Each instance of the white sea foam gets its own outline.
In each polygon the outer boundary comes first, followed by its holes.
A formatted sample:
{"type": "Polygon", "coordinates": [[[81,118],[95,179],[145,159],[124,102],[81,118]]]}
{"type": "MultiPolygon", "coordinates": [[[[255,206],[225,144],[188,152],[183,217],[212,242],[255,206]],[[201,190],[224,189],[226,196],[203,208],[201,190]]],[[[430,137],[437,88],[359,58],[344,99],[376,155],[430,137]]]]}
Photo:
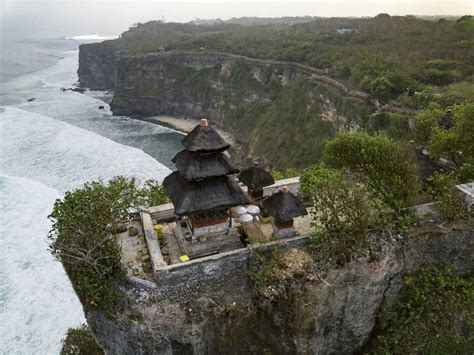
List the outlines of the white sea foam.
{"type": "Polygon", "coordinates": [[[1,145],[0,162],[2,176],[0,183],[1,204],[0,209],[2,232],[0,243],[0,324],[4,324],[0,331],[0,353],[48,354],[56,352],[67,328],[79,325],[83,319],[82,310],[60,264],[55,261],[47,249],[48,243],[46,236],[51,226],[47,218],[55,199],[65,191],[76,187],[89,180],[106,180],[116,175],[133,176],[140,179],[153,178],[160,180],[169,173],[168,169],[141,150],[119,144],[91,132],[45,116],[15,108],[7,107],[0,114],[1,145]]]}
{"type": "Polygon", "coordinates": [[[69,327],[77,326],[84,321],[81,306],[60,263],[49,253],[47,236],[50,226],[47,217],[56,198],[61,197],[57,191],[35,181],[21,178],[0,175],[0,219],[1,227],[0,250],[0,326],[0,354],[50,354],[60,347],[61,340],[69,327]]]}
{"type": "Polygon", "coordinates": [[[88,34],[88,35],[68,36],[65,37],[65,39],[70,40],[84,41],[93,40],[109,40],[118,38],[119,37],[115,35],[113,36],[106,36],[95,34],[88,34]]]}
{"type": "Polygon", "coordinates": [[[160,181],[170,172],[168,168],[140,150],[120,144],[91,132],[45,116],[16,108],[6,107],[4,112],[0,115],[2,144],[0,153],[1,169],[4,174],[23,177],[35,180],[60,191],[64,191],[76,187],[86,181],[110,178],[114,176],[121,175],[141,179],[154,178],[160,181]]]}
{"type": "Polygon", "coordinates": [[[60,87],[71,87],[77,79],[77,50],[63,53],[65,57],[52,66],[37,72],[24,75],[0,84],[0,123],[0,222],[2,226],[0,245],[0,352],[16,354],[53,354],[58,352],[61,340],[67,328],[77,326],[83,321],[82,309],[60,264],[56,262],[47,250],[48,242],[46,238],[50,225],[47,216],[52,208],[54,200],[68,190],[73,189],[90,180],[107,180],[116,175],[134,176],[141,180],[154,178],[160,181],[171,171],[144,151],[163,161],[169,160],[181,147],[179,143],[180,137],[166,128],[124,117],[112,117],[108,105],[94,97],[69,91],[61,92],[60,87]],[[26,101],[34,97],[35,101],[26,101]]]}

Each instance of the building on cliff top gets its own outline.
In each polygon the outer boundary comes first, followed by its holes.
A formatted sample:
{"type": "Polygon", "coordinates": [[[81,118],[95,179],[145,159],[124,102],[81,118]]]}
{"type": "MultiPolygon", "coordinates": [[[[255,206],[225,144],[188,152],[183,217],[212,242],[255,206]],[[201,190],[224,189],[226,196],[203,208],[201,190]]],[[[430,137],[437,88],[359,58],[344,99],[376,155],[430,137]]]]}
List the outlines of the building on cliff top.
{"type": "Polygon", "coordinates": [[[250,196],[254,199],[259,199],[263,197],[263,188],[274,184],[275,182],[274,178],[267,171],[260,167],[256,161],[253,166],[249,168],[245,169],[240,173],[238,178],[242,183],[248,187],[248,191],[250,196]]]}
{"type": "Polygon", "coordinates": [[[276,238],[283,238],[295,236],[294,222],[294,218],[307,215],[308,213],[300,199],[288,190],[288,189],[285,185],[279,192],[275,193],[263,201],[262,205],[274,219],[273,225],[273,233],[276,238]]]}
{"type": "Polygon", "coordinates": [[[206,238],[215,235],[229,234],[233,233],[232,222],[229,210],[235,206],[249,204],[249,201],[236,181],[230,175],[239,172],[223,153],[231,146],[208,124],[207,119],[202,119],[200,123],[181,141],[185,149],[177,154],[173,159],[177,170],[165,178],[163,184],[167,191],[174,206],[176,215],[181,217],[180,227],[184,229],[185,237],[191,241],[195,241],[200,237],[206,238]]]}

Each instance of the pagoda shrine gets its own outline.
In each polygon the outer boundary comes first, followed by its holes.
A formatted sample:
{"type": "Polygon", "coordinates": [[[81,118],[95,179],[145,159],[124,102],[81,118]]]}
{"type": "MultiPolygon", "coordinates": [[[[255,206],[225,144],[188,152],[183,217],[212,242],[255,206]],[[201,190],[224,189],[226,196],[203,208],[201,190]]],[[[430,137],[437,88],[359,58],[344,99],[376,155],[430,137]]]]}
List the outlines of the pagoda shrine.
{"type": "Polygon", "coordinates": [[[225,153],[230,146],[209,124],[206,119],[202,119],[200,123],[181,141],[185,149],[176,154],[172,161],[175,163],[177,170],[169,175],[164,179],[163,184],[167,191],[174,206],[175,214],[181,217],[180,226],[185,226],[190,232],[191,241],[196,242],[200,236],[202,242],[211,236],[224,234],[232,232],[232,219],[230,215],[230,208],[235,206],[248,204],[249,202],[239,185],[231,175],[239,172],[229,160],[225,153]]]}
{"type": "Polygon", "coordinates": [[[279,239],[291,237],[295,236],[294,218],[307,215],[308,212],[299,198],[289,191],[288,187],[284,186],[279,192],[275,193],[263,201],[263,206],[273,218],[275,220],[272,224],[274,236],[279,239]]]}
{"type": "Polygon", "coordinates": [[[254,199],[261,199],[263,196],[263,188],[274,184],[275,182],[274,178],[265,170],[259,166],[258,162],[255,162],[251,167],[244,170],[239,174],[239,180],[248,187],[248,191],[250,196],[254,199]]]}

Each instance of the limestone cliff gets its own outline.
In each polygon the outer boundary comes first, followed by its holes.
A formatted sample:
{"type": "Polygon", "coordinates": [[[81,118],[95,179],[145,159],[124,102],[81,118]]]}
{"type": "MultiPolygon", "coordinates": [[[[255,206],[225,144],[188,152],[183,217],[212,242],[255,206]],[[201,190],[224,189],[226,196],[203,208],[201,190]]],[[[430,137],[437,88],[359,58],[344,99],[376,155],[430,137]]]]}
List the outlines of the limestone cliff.
{"type": "Polygon", "coordinates": [[[119,66],[119,52],[105,43],[92,43],[90,44],[82,44],[79,48],[79,63],[78,72],[79,82],[82,87],[86,87],[95,90],[111,90],[115,89],[117,73],[119,66]]]}
{"type": "Polygon", "coordinates": [[[346,354],[356,352],[369,338],[379,309],[384,302],[390,304],[398,297],[403,288],[402,276],[404,272],[416,270],[423,264],[452,264],[457,274],[465,274],[474,271],[473,248],[473,225],[458,224],[449,229],[433,226],[422,227],[408,237],[394,241],[377,262],[359,258],[340,269],[331,269],[323,274],[316,272],[302,249],[290,249],[282,254],[281,282],[269,285],[266,293],[256,293],[252,286],[251,275],[252,265],[241,265],[236,262],[235,268],[217,277],[159,286],[131,283],[126,286],[128,297],[126,308],[113,319],[109,318],[98,312],[87,312],[87,320],[99,343],[110,354],[181,354],[230,353],[237,354],[260,353],[346,354]]]}
{"type": "Polygon", "coordinates": [[[79,79],[81,85],[95,89],[114,89],[114,96],[111,107],[114,114],[121,115],[149,116],[162,114],[180,117],[197,118],[207,117],[214,123],[233,133],[241,147],[245,148],[241,155],[250,157],[257,156],[266,164],[283,168],[290,166],[306,166],[317,161],[324,142],[339,131],[358,128],[371,109],[365,101],[352,96],[337,86],[331,85],[314,73],[314,69],[293,63],[259,60],[231,54],[198,52],[165,52],[129,55],[113,50],[106,44],[81,45],[80,54],[79,79]],[[273,145],[261,144],[271,139],[273,145]]]}

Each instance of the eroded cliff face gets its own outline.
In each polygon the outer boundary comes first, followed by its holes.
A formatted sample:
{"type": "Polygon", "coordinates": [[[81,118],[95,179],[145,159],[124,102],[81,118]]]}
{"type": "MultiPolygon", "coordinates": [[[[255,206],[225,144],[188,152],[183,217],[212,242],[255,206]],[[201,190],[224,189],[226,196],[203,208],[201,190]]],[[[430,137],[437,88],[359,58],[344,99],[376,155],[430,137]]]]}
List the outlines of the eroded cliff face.
{"type": "Polygon", "coordinates": [[[283,252],[283,265],[280,269],[280,281],[267,286],[265,292],[255,292],[251,278],[251,268],[238,268],[217,278],[170,286],[147,287],[132,283],[127,286],[128,302],[124,310],[113,320],[98,312],[87,312],[87,320],[100,345],[110,354],[180,354],[229,353],[238,354],[259,353],[346,354],[355,352],[367,341],[373,329],[378,311],[382,304],[390,305],[397,299],[403,288],[402,276],[405,271],[414,271],[424,264],[452,264],[456,274],[466,274],[474,271],[474,261],[472,257],[474,246],[473,225],[459,224],[448,230],[440,227],[428,226],[419,229],[408,237],[394,242],[378,260],[370,262],[365,259],[354,260],[343,268],[329,270],[323,274],[315,270],[303,249],[291,249],[283,252]]]}
{"type": "Polygon", "coordinates": [[[83,44],[79,46],[79,61],[78,74],[80,86],[96,90],[114,90],[116,86],[117,72],[120,65],[120,53],[116,51],[113,47],[103,43],[92,43],[90,44],[83,44]]]}
{"type": "Polygon", "coordinates": [[[158,115],[168,115],[198,119],[204,117],[233,134],[241,149],[238,160],[250,160],[256,156],[265,164],[280,168],[291,166],[305,166],[318,161],[322,147],[327,139],[333,138],[336,132],[351,130],[361,125],[363,119],[370,111],[368,104],[362,100],[345,95],[340,89],[314,79],[312,72],[303,68],[271,61],[253,60],[249,58],[224,54],[189,52],[167,52],[128,56],[123,53],[114,52],[103,43],[94,47],[87,45],[81,47],[79,77],[81,85],[96,89],[113,88],[114,92],[111,108],[114,114],[140,117],[158,115]],[[261,144],[271,139],[273,145],[261,144]]]}

